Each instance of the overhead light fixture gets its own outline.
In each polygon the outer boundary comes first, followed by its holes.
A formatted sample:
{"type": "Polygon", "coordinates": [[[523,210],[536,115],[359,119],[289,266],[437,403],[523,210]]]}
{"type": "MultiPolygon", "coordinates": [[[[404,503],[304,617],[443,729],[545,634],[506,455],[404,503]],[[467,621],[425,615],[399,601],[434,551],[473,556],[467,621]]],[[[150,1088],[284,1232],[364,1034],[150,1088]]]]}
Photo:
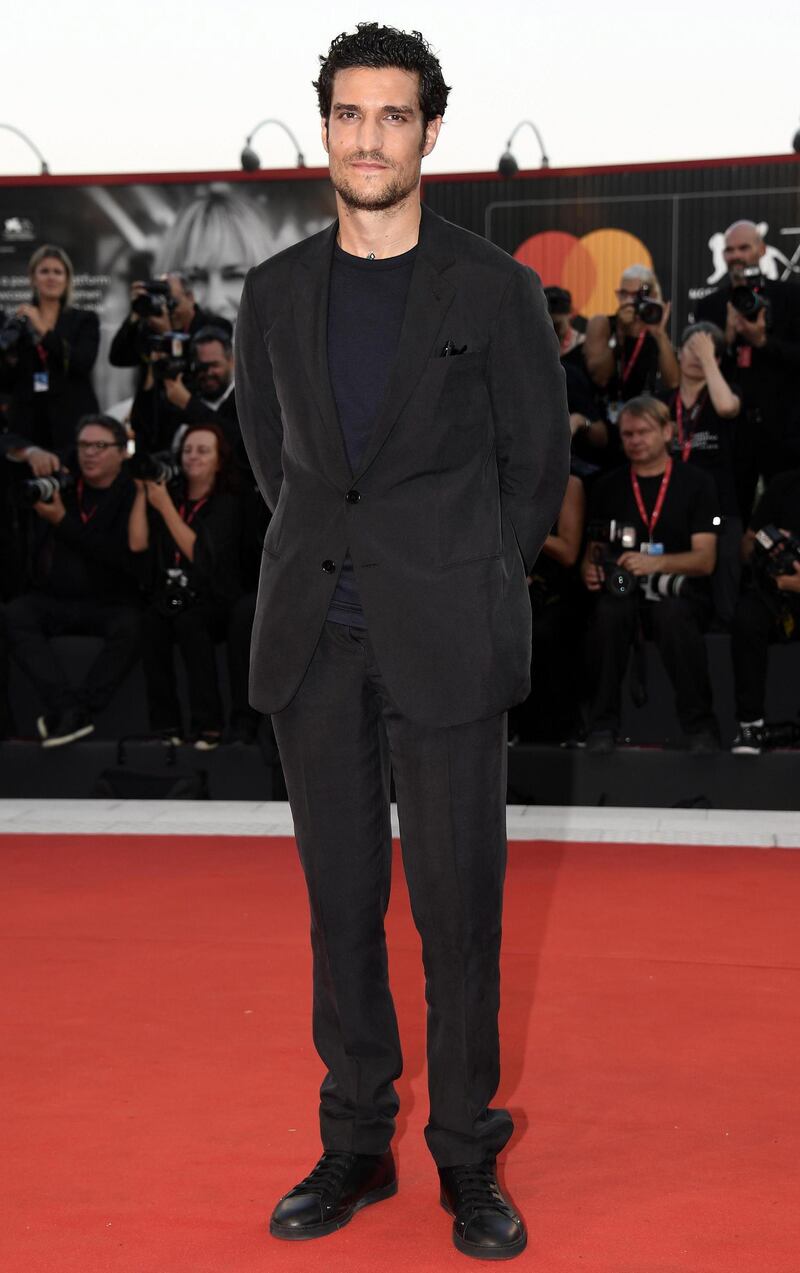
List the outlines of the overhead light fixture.
{"type": "Polygon", "coordinates": [[[305,165],[304,157],[296,138],[289,127],[283,121],[273,118],[261,120],[246,138],[245,145],[240,156],[241,165],[244,170],[250,172],[258,170],[261,165],[260,157],[253,149],[251,143],[260,129],[267,125],[277,125],[288,135],[296,151],[296,166],[302,169],[305,165]]]}
{"type": "Polygon", "coordinates": [[[513,140],[520,128],[528,126],[532,129],[537,139],[541,153],[541,160],[540,167],[549,168],[550,164],[539,129],[532,120],[523,120],[516,125],[506,144],[506,148],[498,163],[498,171],[504,178],[511,178],[519,172],[519,166],[511,150],[513,140]]]}
{"type": "Polygon", "coordinates": [[[39,149],[27,135],[15,126],[5,123],[0,123],[0,128],[11,132],[23,140],[36,156],[40,163],[41,167],[41,175],[49,175],[50,170],[48,165],[39,149]]]}

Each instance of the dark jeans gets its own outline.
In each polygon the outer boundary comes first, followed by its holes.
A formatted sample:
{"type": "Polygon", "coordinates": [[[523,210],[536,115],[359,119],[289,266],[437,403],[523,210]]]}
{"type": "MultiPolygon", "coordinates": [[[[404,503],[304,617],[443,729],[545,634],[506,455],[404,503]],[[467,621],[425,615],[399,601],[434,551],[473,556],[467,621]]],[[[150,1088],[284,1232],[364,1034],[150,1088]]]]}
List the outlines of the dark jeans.
{"type": "Polygon", "coordinates": [[[181,730],[183,725],[181,709],[177,693],[173,646],[177,645],[182,655],[187,677],[190,711],[190,733],[223,731],[223,710],[218,681],[215,645],[225,637],[226,609],[210,602],[201,601],[168,618],[150,607],[145,611],[143,621],[143,662],[147,687],[150,724],[153,730],[181,730]]]}
{"type": "Polygon", "coordinates": [[[582,615],[573,597],[551,598],[544,604],[534,604],[531,679],[531,690],[528,698],[509,711],[509,737],[517,735],[522,742],[559,743],[573,736],[579,725],[580,707],[582,640],[582,615]]]}
{"type": "Polygon", "coordinates": [[[800,610],[795,611],[795,628],[788,638],[781,628],[776,612],[758,591],[752,590],[743,594],[738,603],[732,629],[732,653],[737,717],[739,721],[750,722],[764,718],[769,644],[780,641],[800,641],[800,610]]]}
{"type": "Polygon", "coordinates": [[[139,655],[141,639],[141,610],[129,603],[117,603],[86,599],[63,599],[36,592],[18,597],[7,605],[5,612],[9,644],[13,657],[35,686],[43,701],[46,712],[61,712],[78,707],[93,716],[105,707],[139,655]],[[93,663],[82,686],[72,688],[50,644],[50,638],[61,635],[90,635],[102,637],[105,643],[93,663]]]}
{"type": "Polygon", "coordinates": [[[315,1045],[328,1071],[321,1088],[320,1120],[323,1145],[328,1150],[376,1154],[385,1151],[393,1134],[398,1104],[394,1083],[402,1071],[400,1042],[389,984],[384,929],[391,873],[390,766],[395,780],[404,865],[415,923],[421,936],[428,1009],[427,1041],[430,1115],[425,1138],[438,1166],[480,1162],[504,1147],[514,1127],[508,1112],[488,1107],[499,1082],[498,1008],[502,897],[505,868],[506,714],[452,728],[435,728],[409,721],[394,704],[382,680],[366,631],[328,622],[297,695],[273,720],[310,899],[313,961],[313,1029],[315,1045]]]}
{"type": "Polygon", "coordinates": [[[650,602],[635,596],[626,600],[603,594],[598,597],[589,633],[589,663],[593,686],[588,727],[593,731],[619,729],[621,688],[638,623],[642,619],[645,635],[651,635],[660,653],[675,692],[676,708],[681,727],[688,734],[717,729],[712,707],[712,699],[703,629],[708,619],[710,605],[700,600],[676,597],[650,602]]]}
{"type": "Polygon", "coordinates": [[[724,517],[722,528],[717,539],[717,564],[711,579],[712,597],[716,616],[725,627],[729,628],[732,623],[739,594],[741,574],[741,544],[743,532],[742,518],[736,516],[724,517]]]}

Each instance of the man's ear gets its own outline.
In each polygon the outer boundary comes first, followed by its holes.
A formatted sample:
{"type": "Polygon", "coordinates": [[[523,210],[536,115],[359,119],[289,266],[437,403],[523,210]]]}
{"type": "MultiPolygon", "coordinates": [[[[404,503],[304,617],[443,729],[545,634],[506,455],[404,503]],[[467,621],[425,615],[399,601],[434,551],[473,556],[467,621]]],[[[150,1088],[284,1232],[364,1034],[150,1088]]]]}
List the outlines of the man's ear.
{"type": "Polygon", "coordinates": [[[443,121],[441,115],[427,122],[425,129],[422,153],[423,157],[428,155],[434,150],[443,121]]]}
{"type": "Polygon", "coordinates": [[[323,147],[326,153],[329,153],[328,136],[328,122],[325,116],[321,116],[321,138],[323,147]]]}

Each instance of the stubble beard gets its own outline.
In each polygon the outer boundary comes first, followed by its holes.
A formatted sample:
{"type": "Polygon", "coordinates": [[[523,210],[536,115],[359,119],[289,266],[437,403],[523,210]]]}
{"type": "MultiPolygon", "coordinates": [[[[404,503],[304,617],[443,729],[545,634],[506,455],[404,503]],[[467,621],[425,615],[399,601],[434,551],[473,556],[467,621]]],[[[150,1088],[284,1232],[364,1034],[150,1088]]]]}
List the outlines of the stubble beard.
{"type": "Polygon", "coordinates": [[[331,180],[336,192],[347,207],[354,210],[379,212],[388,210],[404,202],[418,186],[419,174],[411,181],[395,174],[387,185],[374,192],[363,191],[355,188],[348,180],[345,169],[345,163],[331,168],[331,180]]]}

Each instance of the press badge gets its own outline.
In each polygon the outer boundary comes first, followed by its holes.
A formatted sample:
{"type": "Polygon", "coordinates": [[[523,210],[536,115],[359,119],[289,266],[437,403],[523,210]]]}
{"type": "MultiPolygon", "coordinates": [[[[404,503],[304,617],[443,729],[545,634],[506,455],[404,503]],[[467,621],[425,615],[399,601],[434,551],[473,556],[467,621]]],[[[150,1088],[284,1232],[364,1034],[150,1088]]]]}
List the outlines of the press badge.
{"type": "Polygon", "coordinates": [[[642,543],[640,546],[640,553],[650,555],[664,555],[664,547],[663,543],[653,543],[648,541],[642,543]]]}
{"type": "Polygon", "coordinates": [[[46,370],[33,373],[33,393],[47,392],[49,389],[49,374],[46,370]]]}

